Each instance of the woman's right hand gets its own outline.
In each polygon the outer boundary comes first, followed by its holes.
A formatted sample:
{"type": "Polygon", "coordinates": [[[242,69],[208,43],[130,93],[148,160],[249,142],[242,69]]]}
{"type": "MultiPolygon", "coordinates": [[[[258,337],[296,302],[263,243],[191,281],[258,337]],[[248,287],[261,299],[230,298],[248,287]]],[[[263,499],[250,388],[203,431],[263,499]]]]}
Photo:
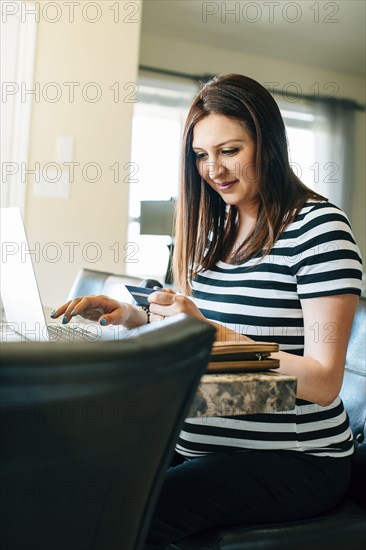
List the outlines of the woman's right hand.
{"type": "Polygon", "coordinates": [[[142,315],[132,304],[122,303],[103,295],[91,295],[76,298],[66,303],[51,313],[51,317],[55,319],[63,315],[62,324],[67,324],[74,316],[79,315],[85,319],[92,321],[96,321],[103,326],[110,325],[123,325],[128,326],[131,322],[131,316],[136,318],[140,315],[141,323],[136,323],[137,319],[134,320],[134,326],[144,323],[143,317],[145,314],[142,310],[142,315]]]}

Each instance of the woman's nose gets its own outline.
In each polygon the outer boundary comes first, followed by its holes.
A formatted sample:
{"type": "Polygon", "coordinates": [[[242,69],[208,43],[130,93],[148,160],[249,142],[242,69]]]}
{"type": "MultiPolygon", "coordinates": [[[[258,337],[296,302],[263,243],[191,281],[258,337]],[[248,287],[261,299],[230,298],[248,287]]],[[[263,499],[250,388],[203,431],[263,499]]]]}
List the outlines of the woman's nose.
{"type": "Polygon", "coordinates": [[[208,161],[206,165],[206,174],[213,180],[220,177],[224,172],[225,171],[225,167],[224,163],[219,163],[216,161],[208,161]]]}

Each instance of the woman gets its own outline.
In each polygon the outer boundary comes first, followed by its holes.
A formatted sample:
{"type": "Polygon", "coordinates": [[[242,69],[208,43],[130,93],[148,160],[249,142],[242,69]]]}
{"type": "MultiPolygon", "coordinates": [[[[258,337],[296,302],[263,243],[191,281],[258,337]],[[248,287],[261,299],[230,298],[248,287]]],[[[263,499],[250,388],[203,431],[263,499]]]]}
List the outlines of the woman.
{"type": "Polygon", "coordinates": [[[289,412],[195,419],[187,419],[177,442],[174,465],[169,469],[155,512],[148,539],[148,548],[158,548],[214,525],[288,521],[315,515],[332,507],[342,498],[348,486],[353,445],[347,417],[339,397],[349,336],[361,286],[361,258],[345,214],[302,183],[295,175],[289,165],[285,127],[279,110],[271,95],[260,84],[245,76],[230,74],[215,78],[204,86],[195,99],[188,115],[184,132],[181,185],[177,208],[175,257],[174,262],[175,282],[184,295],[169,290],[157,291],[150,296],[150,312],[100,296],[74,299],[55,312],[54,317],[64,314],[64,323],[77,314],[107,324],[140,325],[183,312],[216,325],[219,340],[249,336],[255,340],[274,341],[280,343],[280,372],[296,376],[298,383],[296,409],[289,412]]]}

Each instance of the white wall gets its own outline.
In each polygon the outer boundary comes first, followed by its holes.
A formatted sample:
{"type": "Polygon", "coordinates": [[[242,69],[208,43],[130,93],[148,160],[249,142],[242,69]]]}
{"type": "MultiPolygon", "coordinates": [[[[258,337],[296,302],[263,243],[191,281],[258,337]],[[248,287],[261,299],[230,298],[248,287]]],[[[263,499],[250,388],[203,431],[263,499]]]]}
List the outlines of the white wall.
{"type": "MultiPolygon", "coordinates": [[[[353,99],[361,103],[365,102],[365,85],[362,77],[328,70],[323,70],[295,63],[280,61],[267,57],[251,55],[239,52],[211,47],[189,41],[176,40],[143,32],[141,36],[140,64],[188,73],[199,74],[214,74],[234,72],[241,73],[256,79],[262,84],[271,82],[281,83],[275,87],[282,90],[291,82],[296,82],[303,94],[312,94],[311,88],[315,82],[319,83],[321,94],[323,85],[332,81],[340,88],[335,97],[353,99]]],[[[366,258],[365,225],[365,113],[358,111],[355,116],[355,144],[354,155],[355,177],[354,194],[352,198],[352,209],[347,213],[350,217],[354,232],[364,258],[366,258]]]]}
{"type": "MultiPolygon", "coordinates": [[[[130,160],[131,124],[134,103],[128,102],[128,94],[134,91],[137,79],[141,13],[141,3],[136,1],[130,4],[140,7],[140,12],[120,11],[119,23],[114,21],[116,14],[110,8],[116,2],[98,2],[103,14],[98,22],[90,23],[87,19],[93,19],[97,14],[91,10],[82,18],[81,6],[75,8],[74,22],[71,22],[64,3],[60,3],[62,17],[58,22],[50,23],[42,15],[38,24],[34,81],[40,83],[40,99],[33,102],[29,165],[33,169],[38,162],[42,170],[48,162],[56,162],[56,142],[58,136],[71,136],[74,141],[73,161],[81,164],[75,168],[75,182],[70,184],[69,199],[35,196],[35,175],[28,175],[25,217],[31,247],[37,251],[33,256],[43,301],[47,306],[61,305],[66,297],[79,268],[86,267],[118,273],[124,272],[123,258],[125,253],[128,205],[128,170],[123,168],[130,160]],[[96,175],[92,168],[83,178],[82,167],[91,162],[100,165],[102,177],[94,183],[88,181],[96,175]],[[89,101],[97,89],[90,87],[82,90],[85,84],[96,82],[102,92],[102,98],[94,103],[89,101]],[[56,82],[63,96],[55,103],[45,99],[52,98],[57,88],[47,87],[50,82],[56,82]],[[74,102],[70,101],[69,87],[64,82],[77,82],[74,102]],[[116,163],[121,166],[119,181],[115,182],[114,171],[109,168],[116,163]],[[119,101],[109,87],[118,82],[120,93],[119,101]]],[[[67,175],[69,168],[58,162],[67,175]]],[[[48,18],[54,18],[54,12],[50,9],[48,18]]]]}

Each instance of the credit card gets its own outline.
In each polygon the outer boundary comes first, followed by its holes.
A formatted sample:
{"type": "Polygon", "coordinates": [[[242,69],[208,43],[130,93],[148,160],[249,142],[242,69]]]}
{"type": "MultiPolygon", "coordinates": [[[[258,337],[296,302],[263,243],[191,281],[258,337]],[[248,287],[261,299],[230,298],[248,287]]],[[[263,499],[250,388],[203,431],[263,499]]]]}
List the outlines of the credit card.
{"type": "Polygon", "coordinates": [[[139,306],[146,306],[150,305],[147,299],[147,296],[153,292],[157,291],[156,290],[149,288],[134,286],[129,285],[125,285],[125,287],[130,293],[133,297],[139,306]]]}

